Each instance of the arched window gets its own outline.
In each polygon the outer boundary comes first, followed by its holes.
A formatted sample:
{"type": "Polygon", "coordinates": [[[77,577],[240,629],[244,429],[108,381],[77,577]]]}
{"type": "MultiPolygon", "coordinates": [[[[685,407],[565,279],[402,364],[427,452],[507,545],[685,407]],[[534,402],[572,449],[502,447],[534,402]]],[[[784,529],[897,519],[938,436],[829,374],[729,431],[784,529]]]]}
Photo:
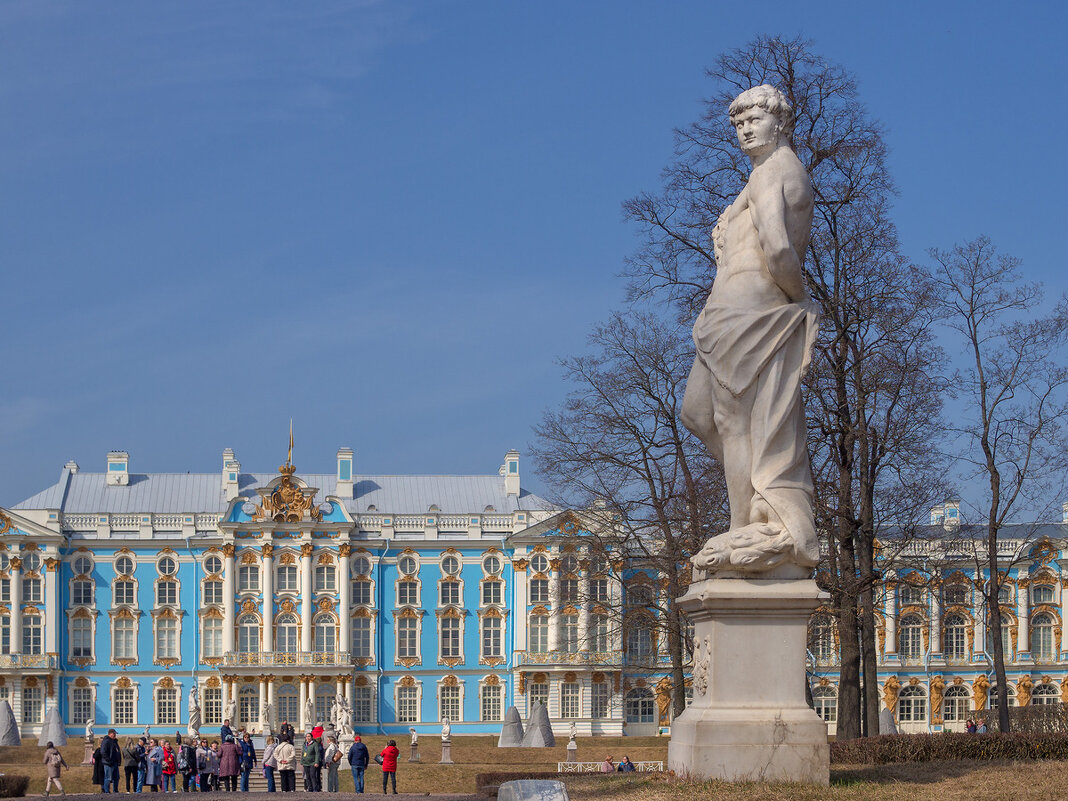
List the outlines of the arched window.
{"type": "Polygon", "coordinates": [[[635,620],[628,629],[626,655],[628,660],[632,663],[645,664],[651,662],[654,656],[652,629],[647,620],[635,620]]]}
{"type": "Polygon", "coordinates": [[[259,621],[255,614],[244,614],[238,620],[238,651],[245,653],[258,653],[260,648],[260,632],[259,621]]]}
{"type": "Polygon", "coordinates": [[[1050,604],[1054,602],[1054,587],[1049,584],[1037,584],[1032,586],[1031,590],[1032,598],[1032,604],[1036,605],[1043,604],[1050,604]]]}
{"type": "MultiPolygon", "coordinates": [[[[989,693],[988,700],[989,709],[994,710],[998,709],[999,705],[999,697],[997,685],[992,683],[989,693]]],[[[1008,692],[1008,706],[1013,707],[1017,706],[1017,701],[1015,687],[1009,683],[1007,688],[1008,692]]]]}
{"type": "Polygon", "coordinates": [[[836,655],[834,636],[834,622],[829,615],[820,614],[814,616],[810,623],[810,638],[809,647],[816,661],[824,664],[831,663],[836,655]]]}
{"type": "Polygon", "coordinates": [[[627,693],[624,704],[625,719],[626,723],[652,723],[656,722],[655,711],[655,699],[653,693],[648,687],[634,688],[627,693]]]}
{"type": "Polygon", "coordinates": [[[968,659],[966,640],[967,622],[961,614],[950,614],[945,620],[943,634],[944,643],[943,648],[944,655],[948,660],[961,661],[968,659]]]}
{"type": "Polygon", "coordinates": [[[277,618],[275,650],[284,653],[295,653],[299,648],[299,624],[296,616],[291,613],[285,613],[277,618]]]}
{"type": "Polygon", "coordinates": [[[1055,657],[1054,640],[1054,621],[1051,615],[1043,612],[1035,615],[1032,619],[1032,625],[1031,644],[1032,656],[1036,661],[1049,662],[1053,661],[1055,657]]]}
{"type": "MultiPolygon", "coordinates": [[[[1010,618],[1006,615],[1000,615],[1001,627],[1001,638],[1004,655],[1006,660],[1011,659],[1013,654],[1012,647],[1011,632],[1013,624],[1010,618]]],[[[987,653],[992,655],[994,652],[993,627],[989,626],[987,632],[986,645],[987,653]]]]}
{"type": "Polygon", "coordinates": [[[971,706],[972,702],[971,694],[965,686],[952,686],[945,691],[943,702],[943,718],[946,723],[965,721],[972,712],[971,706]]]}
{"type": "Polygon", "coordinates": [[[910,686],[903,689],[899,694],[898,707],[899,719],[902,723],[909,722],[927,722],[927,701],[925,688],[918,686],[910,686]]]}
{"type": "Polygon", "coordinates": [[[900,622],[899,629],[899,644],[898,651],[901,657],[907,659],[918,659],[922,657],[923,651],[922,635],[923,627],[923,620],[917,615],[910,614],[903,617],[900,622]]]}
{"type": "Polygon", "coordinates": [[[812,690],[813,707],[822,720],[828,723],[834,723],[837,719],[837,688],[832,686],[822,686],[812,690]]]}
{"type": "Polygon", "coordinates": [[[1060,698],[1058,686],[1051,683],[1044,683],[1035,687],[1032,694],[1031,704],[1036,705],[1056,705],[1060,703],[1060,698]]]}
{"type": "Polygon", "coordinates": [[[547,615],[535,614],[530,616],[529,637],[529,650],[534,653],[544,653],[548,652],[548,643],[549,621],[547,615]]]}
{"type": "Polygon", "coordinates": [[[1013,603],[1013,587],[1009,584],[1000,584],[998,591],[999,604],[1009,604],[1013,603]]]}
{"type": "MultiPolygon", "coordinates": [[[[240,724],[248,727],[259,723],[260,705],[260,692],[258,683],[243,685],[238,693],[238,712],[240,724]]],[[[233,725],[239,725],[234,720],[233,725]]]]}
{"type": "Polygon", "coordinates": [[[332,615],[328,613],[321,613],[313,619],[314,635],[314,650],[318,652],[332,652],[336,651],[336,625],[332,615]]]}
{"type": "Polygon", "coordinates": [[[297,688],[291,684],[283,684],[278,688],[276,696],[277,708],[277,718],[279,723],[287,721],[296,728],[299,717],[299,700],[297,688]]]}

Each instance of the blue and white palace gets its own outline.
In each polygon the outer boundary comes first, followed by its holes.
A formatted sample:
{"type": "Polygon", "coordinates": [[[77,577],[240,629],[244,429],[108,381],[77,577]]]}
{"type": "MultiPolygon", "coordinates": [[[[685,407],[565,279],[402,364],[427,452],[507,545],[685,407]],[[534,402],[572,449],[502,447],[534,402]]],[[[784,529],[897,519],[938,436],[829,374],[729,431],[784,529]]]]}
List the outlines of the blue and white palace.
{"type": "Polygon", "coordinates": [[[340,449],[331,474],[300,474],[289,461],[273,474],[247,473],[228,448],[217,474],[137,474],[126,451],[108,452],[103,472],[87,472],[72,462],[63,467],[56,484],[0,513],[0,697],[9,700],[25,734],[32,734],[55,705],[74,734],[90,719],[126,734],[151,726],[167,732],[185,728],[190,689],[198,687],[206,728],[220,723],[228,710],[253,732],[286,720],[301,728],[324,719],[337,692],[349,699],[357,732],[435,731],[446,716],[457,734],[496,732],[512,703],[525,715],[534,699],[545,701],[556,726],[593,734],[653,733],[667,710],[654,636],[631,637],[640,654],[628,661],[610,611],[621,607],[621,584],[607,580],[611,566],[588,555],[577,515],[556,510],[520,486],[520,455],[510,450],[496,473],[476,476],[357,476],[352,449],[340,449]]]}

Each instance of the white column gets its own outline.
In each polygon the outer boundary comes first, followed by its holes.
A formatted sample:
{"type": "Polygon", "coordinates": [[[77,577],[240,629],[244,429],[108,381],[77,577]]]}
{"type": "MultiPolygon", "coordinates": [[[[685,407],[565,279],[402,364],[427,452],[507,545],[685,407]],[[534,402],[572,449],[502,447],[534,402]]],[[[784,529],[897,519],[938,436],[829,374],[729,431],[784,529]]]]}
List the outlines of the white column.
{"type": "Polygon", "coordinates": [[[885,608],[886,612],[885,625],[886,634],[885,647],[885,653],[888,655],[897,653],[897,643],[896,639],[897,631],[897,607],[896,590],[892,584],[888,584],[886,588],[887,594],[885,608]]]}
{"type": "Polygon", "coordinates": [[[1068,588],[1065,588],[1064,583],[1065,579],[1062,577],[1060,593],[1061,595],[1062,617],[1062,625],[1061,642],[1059,645],[1060,651],[1068,651],[1068,588]]]}
{"type": "Polygon", "coordinates": [[[338,575],[339,601],[339,652],[347,655],[351,653],[351,594],[352,584],[350,572],[350,561],[351,545],[347,543],[342,543],[339,548],[339,566],[338,575]]]}
{"type": "Polygon", "coordinates": [[[59,586],[58,575],[59,561],[53,557],[46,560],[47,570],[43,575],[45,576],[45,585],[44,589],[45,597],[45,653],[58,653],[58,632],[59,628],[58,601],[59,586]]]}
{"type": "MultiPolygon", "coordinates": [[[[232,696],[233,685],[232,682],[232,677],[227,676],[223,676],[221,685],[222,689],[222,714],[224,719],[226,719],[226,711],[232,696]]],[[[235,721],[231,721],[232,725],[235,721]]]]}
{"type": "Polygon", "coordinates": [[[262,716],[262,705],[266,703],[270,704],[273,711],[273,683],[270,679],[264,678],[261,680],[260,693],[260,724],[262,733],[266,734],[269,728],[270,721],[262,716]]]}
{"type": "Polygon", "coordinates": [[[235,563],[234,559],[235,549],[233,543],[228,543],[223,546],[224,558],[223,587],[224,622],[223,629],[223,653],[234,652],[235,628],[235,587],[234,583],[235,571],[235,563]]]}
{"type": "Polygon", "coordinates": [[[512,625],[514,626],[515,638],[515,650],[528,650],[527,635],[527,616],[528,594],[527,569],[528,561],[524,559],[516,559],[513,563],[513,594],[514,600],[512,625]]]}
{"type": "MultiPolygon", "coordinates": [[[[265,542],[262,546],[262,589],[263,593],[262,608],[263,625],[262,631],[261,652],[273,652],[273,618],[274,614],[273,561],[273,545],[269,542],[265,542]]],[[[270,532],[264,532],[264,538],[270,537],[270,532]]]]}
{"type": "Polygon", "coordinates": [[[1018,652],[1030,652],[1029,633],[1029,613],[1030,609],[1029,596],[1029,586],[1022,586],[1018,585],[1017,590],[1018,641],[1018,652]]]}
{"type": "Polygon", "coordinates": [[[22,582],[21,571],[22,559],[16,556],[10,558],[10,572],[12,609],[11,622],[11,638],[10,649],[12,653],[22,653],[22,582]]]}
{"type": "Polygon", "coordinates": [[[345,697],[345,681],[346,681],[344,676],[339,675],[336,679],[336,683],[335,694],[339,694],[345,697]]]}
{"type": "Polygon", "coordinates": [[[942,609],[941,598],[937,590],[931,592],[931,645],[930,649],[932,653],[940,653],[943,651],[941,637],[941,621],[942,609]]]}
{"type": "Polygon", "coordinates": [[[313,605],[312,558],[313,545],[309,543],[304,543],[301,550],[301,650],[307,652],[312,651],[312,625],[313,605]]]}
{"type": "Polygon", "coordinates": [[[313,711],[312,720],[306,722],[306,728],[313,728],[318,722],[315,718],[317,717],[315,710],[316,706],[315,702],[316,698],[316,684],[314,676],[309,676],[307,688],[308,698],[310,698],[312,702],[312,707],[313,711]]]}
{"type": "Polygon", "coordinates": [[[557,559],[550,564],[549,583],[549,597],[551,609],[549,617],[548,648],[551,653],[559,650],[561,637],[560,590],[559,584],[560,574],[556,567],[557,559]]]}
{"type": "Polygon", "coordinates": [[[345,696],[349,703],[350,707],[353,707],[355,698],[354,689],[354,678],[350,675],[345,677],[344,682],[345,696]]]}
{"type": "Polygon", "coordinates": [[[297,730],[302,734],[310,728],[310,724],[305,721],[305,709],[308,696],[308,689],[305,677],[301,676],[298,682],[299,689],[298,706],[298,723],[297,730]]]}

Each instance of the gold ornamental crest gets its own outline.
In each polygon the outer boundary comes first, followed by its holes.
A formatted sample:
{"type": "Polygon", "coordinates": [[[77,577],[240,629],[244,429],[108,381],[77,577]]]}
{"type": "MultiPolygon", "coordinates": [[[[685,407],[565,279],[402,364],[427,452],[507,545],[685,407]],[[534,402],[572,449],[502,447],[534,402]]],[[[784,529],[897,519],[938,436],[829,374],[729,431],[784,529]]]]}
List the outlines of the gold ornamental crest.
{"type": "Polygon", "coordinates": [[[278,485],[269,491],[263,491],[260,504],[251,519],[258,521],[268,519],[278,522],[300,522],[307,515],[311,520],[322,521],[322,511],[313,504],[314,496],[307,494],[292,480],[296,467],[288,463],[279,467],[279,472],[282,477],[278,485]]]}

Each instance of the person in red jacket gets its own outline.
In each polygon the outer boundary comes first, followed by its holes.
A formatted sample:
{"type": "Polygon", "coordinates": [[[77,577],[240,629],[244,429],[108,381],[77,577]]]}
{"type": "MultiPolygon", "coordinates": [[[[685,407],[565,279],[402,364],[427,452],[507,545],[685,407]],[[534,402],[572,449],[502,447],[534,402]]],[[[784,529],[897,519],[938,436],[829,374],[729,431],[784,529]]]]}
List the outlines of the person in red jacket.
{"type": "Polygon", "coordinates": [[[391,780],[392,786],[393,794],[397,794],[396,785],[396,779],[397,763],[399,752],[395,740],[389,740],[388,744],[384,750],[380,753],[382,760],[381,764],[383,773],[383,794],[387,794],[387,782],[391,780]]]}

